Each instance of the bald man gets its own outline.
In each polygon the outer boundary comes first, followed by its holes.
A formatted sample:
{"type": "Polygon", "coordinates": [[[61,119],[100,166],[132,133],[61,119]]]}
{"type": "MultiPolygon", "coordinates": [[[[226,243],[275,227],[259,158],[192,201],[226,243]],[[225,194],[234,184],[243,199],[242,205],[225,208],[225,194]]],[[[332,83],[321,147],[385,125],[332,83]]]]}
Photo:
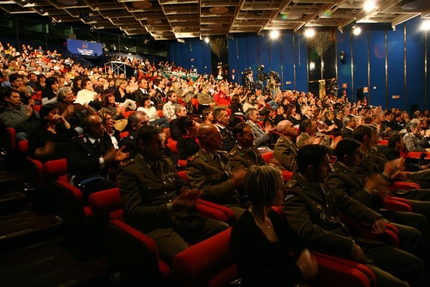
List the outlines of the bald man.
{"type": "Polygon", "coordinates": [[[232,208],[237,218],[245,211],[242,207],[247,207],[248,202],[242,199],[242,203],[237,189],[242,187],[246,170],[240,169],[233,171],[232,170],[227,152],[221,151],[222,143],[222,139],[219,130],[212,124],[201,124],[197,131],[197,137],[200,143],[200,150],[188,159],[186,169],[189,182],[192,188],[196,188],[203,191],[202,198],[206,200],[232,208]]]}
{"type": "Polygon", "coordinates": [[[296,160],[297,156],[298,148],[293,140],[298,134],[297,130],[294,128],[293,123],[288,120],[283,120],[277,124],[277,129],[280,135],[274,149],[274,159],[278,161],[281,168],[291,171],[295,171],[297,168],[297,164],[296,160]]]}

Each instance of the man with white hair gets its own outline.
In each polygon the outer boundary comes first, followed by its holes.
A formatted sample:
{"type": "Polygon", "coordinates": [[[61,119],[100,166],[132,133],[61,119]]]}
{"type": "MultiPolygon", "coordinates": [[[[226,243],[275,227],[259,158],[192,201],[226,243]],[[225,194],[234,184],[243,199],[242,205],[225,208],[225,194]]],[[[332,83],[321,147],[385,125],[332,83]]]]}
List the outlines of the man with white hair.
{"type": "Polygon", "coordinates": [[[296,160],[297,154],[299,148],[298,147],[293,140],[297,135],[298,133],[291,122],[287,120],[282,120],[284,121],[279,122],[277,126],[277,131],[279,132],[280,136],[275,146],[274,151],[274,157],[279,163],[281,168],[291,171],[295,171],[297,168],[297,164],[296,160]]]}

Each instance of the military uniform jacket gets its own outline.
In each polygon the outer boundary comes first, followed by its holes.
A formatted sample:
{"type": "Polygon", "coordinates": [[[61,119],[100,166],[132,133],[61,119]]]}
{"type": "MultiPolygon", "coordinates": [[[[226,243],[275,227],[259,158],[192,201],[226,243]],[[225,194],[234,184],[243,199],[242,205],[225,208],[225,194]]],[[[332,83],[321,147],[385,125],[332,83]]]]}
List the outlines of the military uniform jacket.
{"type": "Polygon", "coordinates": [[[347,194],[347,195],[368,207],[371,207],[373,195],[364,189],[364,184],[361,178],[354,172],[349,168],[343,164],[338,161],[336,161],[333,165],[334,172],[330,173],[327,179],[327,186],[336,193],[341,194],[347,194]]]}
{"type": "Polygon", "coordinates": [[[127,222],[146,233],[155,229],[160,229],[160,236],[170,234],[174,224],[174,218],[172,210],[168,206],[176,197],[180,190],[186,183],[178,176],[170,159],[166,157],[158,161],[158,172],[154,172],[154,165],[156,169],[156,164],[152,164],[152,169],[139,153],[135,158],[120,166],[117,177],[118,185],[124,208],[124,214],[127,222]]]}
{"type": "Polygon", "coordinates": [[[280,136],[280,137],[277,142],[274,149],[274,158],[280,162],[282,168],[291,171],[295,171],[297,168],[297,163],[296,161],[298,149],[297,145],[290,140],[283,136],[280,136]]]}
{"type": "Polygon", "coordinates": [[[345,195],[336,194],[328,188],[323,185],[308,181],[299,174],[294,172],[293,178],[286,185],[289,194],[286,196],[283,210],[285,217],[291,226],[308,245],[312,249],[349,258],[351,254],[354,240],[351,236],[347,228],[342,222],[339,217],[339,211],[348,216],[367,222],[373,222],[383,216],[367,208],[360,203],[352,199],[345,195]]]}
{"type": "Polygon", "coordinates": [[[208,105],[212,103],[214,103],[214,101],[210,95],[202,92],[197,94],[197,97],[199,104],[204,105],[208,105]]]}
{"type": "Polygon", "coordinates": [[[371,156],[370,154],[366,154],[362,152],[361,153],[361,157],[360,164],[351,168],[358,176],[359,177],[363,180],[367,177],[370,176],[375,173],[382,173],[383,171],[383,165],[382,167],[382,171],[380,170],[380,166],[373,160],[376,159],[376,156],[371,156]]]}
{"type": "Polygon", "coordinates": [[[218,151],[215,156],[215,160],[212,156],[202,149],[198,150],[200,151],[188,159],[186,169],[187,176],[191,187],[200,189],[203,193],[202,198],[212,202],[224,205],[238,205],[239,203],[238,194],[232,181],[229,180],[231,176],[231,167],[227,152],[222,151],[218,151]]]}
{"type": "Polygon", "coordinates": [[[129,158],[132,159],[135,157],[138,149],[137,146],[137,142],[135,134],[136,133],[130,132],[128,136],[121,139],[118,144],[120,148],[124,146],[125,146],[125,148],[124,152],[129,152],[129,158]]]}
{"type": "Polygon", "coordinates": [[[87,178],[97,176],[101,176],[105,177],[107,175],[109,167],[111,167],[111,163],[105,162],[105,167],[101,170],[99,158],[104,156],[107,151],[113,147],[109,135],[105,134],[104,137],[100,138],[100,142],[98,146],[92,143],[88,137],[84,135],[82,136],[72,138],[67,142],[65,151],[69,176],[76,176],[73,182],[78,183],[87,178]]]}
{"type": "Polygon", "coordinates": [[[245,150],[242,148],[236,143],[232,150],[229,153],[229,157],[231,165],[233,169],[240,168],[249,168],[254,165],[265,165],[265,162],[260,153],[257,147],[254,145],[249,149],[251,150],[245,150]]]}

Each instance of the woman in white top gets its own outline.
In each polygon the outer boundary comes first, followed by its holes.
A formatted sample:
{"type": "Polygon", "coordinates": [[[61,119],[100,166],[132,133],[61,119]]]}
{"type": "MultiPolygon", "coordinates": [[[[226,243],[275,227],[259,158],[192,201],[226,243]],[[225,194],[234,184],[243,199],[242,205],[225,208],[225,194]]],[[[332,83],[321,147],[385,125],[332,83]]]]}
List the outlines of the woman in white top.
{"type": "Polygon", "coordinates": [[[169,128],[169,121],[167,118],[163,117],[159,117],[158,113],[155,107],[151,106],[151,102],[149,97],[143,97],[143,101],[144,105],[143,107],[140,107],[136,110],[145,112],[149,119],[149,123],[152,125],[157,125],[161,128],[169,128]]]}

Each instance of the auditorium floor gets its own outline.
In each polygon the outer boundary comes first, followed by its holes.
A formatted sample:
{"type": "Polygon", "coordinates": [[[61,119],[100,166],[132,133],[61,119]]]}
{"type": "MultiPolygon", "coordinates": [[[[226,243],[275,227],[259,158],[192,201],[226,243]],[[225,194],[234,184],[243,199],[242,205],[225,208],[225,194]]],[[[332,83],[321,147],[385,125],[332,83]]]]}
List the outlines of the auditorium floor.
{"type": "Polygon", "coordinates": [[[119,286],[111,282],[106,252],[103,242],[102,230],[91,230],[66,231],[59,218],[54,215],[36,212],[28,198],[28,194],[23,190],[23,174],[5,169],[3,159],[0,157],[0,287],[41,286],[45,287],[54,286],[119,286]]]}

